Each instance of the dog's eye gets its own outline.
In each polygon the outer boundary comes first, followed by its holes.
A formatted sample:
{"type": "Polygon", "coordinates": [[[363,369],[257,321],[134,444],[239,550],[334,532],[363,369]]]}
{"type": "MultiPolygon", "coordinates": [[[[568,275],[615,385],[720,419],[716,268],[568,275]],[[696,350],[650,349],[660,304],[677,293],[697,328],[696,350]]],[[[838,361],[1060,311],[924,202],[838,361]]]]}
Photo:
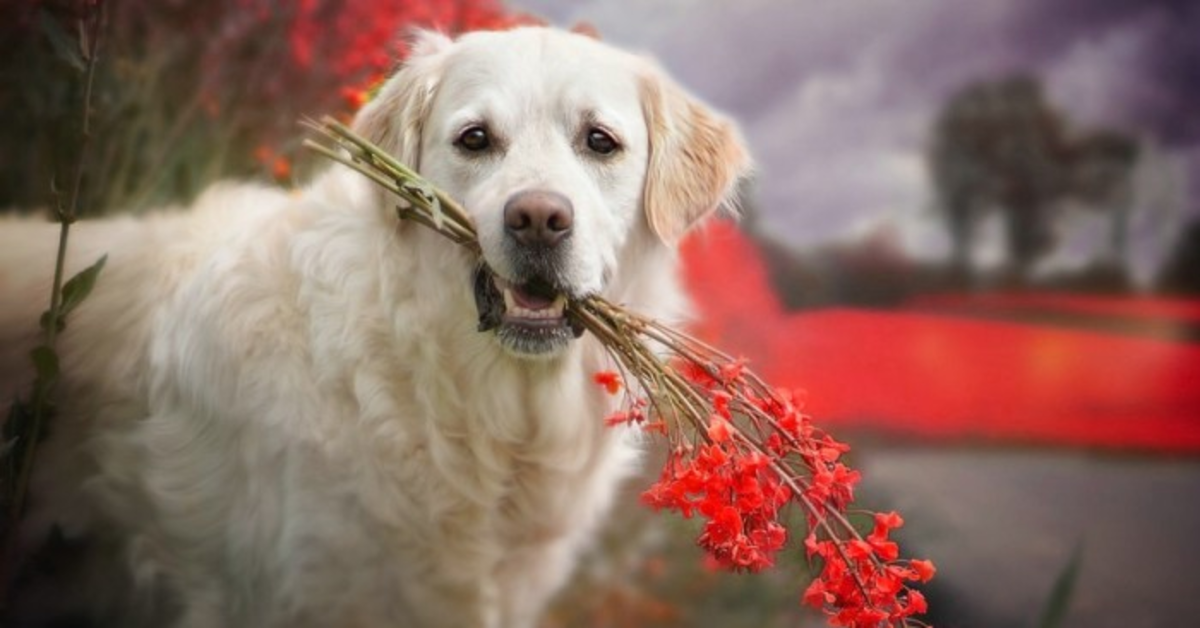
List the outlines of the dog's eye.
{"type": "Polygon", "coordinates": [[[491,142],[488,133],[483,127],[477,126],[472,126],[463,131],[454,144],[468,151],[476,152],[486,150],[491,146],[491,142]]]}
{"type": "Polygon", "coordinates": [[[594,128],[588,131],[587,140],[587,145],[589,149],[598,154],[603,155],[607,155],[611,154],[620,148],[619,144],[610,134],[603,130],[594,128]]]}

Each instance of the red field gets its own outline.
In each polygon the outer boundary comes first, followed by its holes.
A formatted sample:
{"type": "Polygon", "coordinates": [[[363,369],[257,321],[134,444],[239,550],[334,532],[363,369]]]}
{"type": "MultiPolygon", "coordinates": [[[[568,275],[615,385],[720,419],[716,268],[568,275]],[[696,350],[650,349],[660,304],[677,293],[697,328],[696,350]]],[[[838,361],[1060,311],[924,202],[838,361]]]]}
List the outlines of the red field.
{"type": "Polygon", "coordinates": [[[725,349],[747,356],[758,371],[775,385],[808,390],[808,410],[820,424],[836,429],[856,428],[925,439],[1036,443],[1184,453],[1200,452],[1200,345],[1194,338],[1200,323],[1200,301],[1141,297],[1094,297],[1060,293],[926,296],[895,310],[830,309],[784,312],[768,283],[766,271],[754,246],[728,225],[719,225],[686,246],[688,280],[703,318],[699,331],[725,349]]]}

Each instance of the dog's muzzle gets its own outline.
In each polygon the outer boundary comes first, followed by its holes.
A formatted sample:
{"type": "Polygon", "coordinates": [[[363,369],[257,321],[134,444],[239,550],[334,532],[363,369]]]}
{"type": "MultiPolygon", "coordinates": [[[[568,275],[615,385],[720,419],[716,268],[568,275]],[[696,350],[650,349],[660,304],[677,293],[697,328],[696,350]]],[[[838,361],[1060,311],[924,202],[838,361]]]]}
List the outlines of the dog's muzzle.
{"type": "Polygon", "coordinates": [[[514,194],[504,206],[505,250],[518,277],[512,280],[498,276],[483,262],[477,268],[474,279],[474,294],[479,316],[479,331],[494,331],[503,346],[516,353],[526,355],[551,354],[564,348],[584,330],[567,315],[567,304],[571,294],[564,284],[560,270],[563,251],[573,232],[574,216],[572,205],[567,198],[555,192],[536,190],[514,194]]]}
{"type": "Polygon", "coordinates": [[[535,280],[519,285],[497,276],[486,264],[482,263],[476,269],[474,279],[474,295],[478,313],[478,331],[483,332],[495,332],[502,345],[515,353],[529,355],[551,354],[564,348],[584,331],[577,321],[566,313],[568,296],[545,281],[535,280]]]}

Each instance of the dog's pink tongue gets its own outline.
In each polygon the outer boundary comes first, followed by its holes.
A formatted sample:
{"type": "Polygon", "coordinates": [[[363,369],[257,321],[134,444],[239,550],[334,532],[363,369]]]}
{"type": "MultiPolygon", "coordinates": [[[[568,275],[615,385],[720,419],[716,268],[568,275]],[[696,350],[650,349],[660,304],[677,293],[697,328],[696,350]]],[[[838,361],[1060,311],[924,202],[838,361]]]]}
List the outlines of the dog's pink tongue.
{"type": "Polygon", "coordinates": [[[512,292],[515,304],[523,308],[531,310],[539,310],[549,308],[553,303],[555,299],[524,291],[519,288],[514,288],[512,292]]]}

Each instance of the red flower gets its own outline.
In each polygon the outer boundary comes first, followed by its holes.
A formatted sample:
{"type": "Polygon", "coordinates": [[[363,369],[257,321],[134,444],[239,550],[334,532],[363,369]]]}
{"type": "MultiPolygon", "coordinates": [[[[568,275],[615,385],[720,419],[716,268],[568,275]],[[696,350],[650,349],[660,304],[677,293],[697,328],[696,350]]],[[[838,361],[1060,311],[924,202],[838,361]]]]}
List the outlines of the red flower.
{"type": "Polygon", "coordinates": [[[874,517],[876,531],[896,529],[902,527],[904,523],[903,518],[893,510],[887,513],[875,513],[874,517]]]}
{"type": "Polygon", "coordinates": [[[280,156],[275,159],[272,164],[272,176],[278,181],[285,181],[289,179],[291,174],[291,163],[284,157],[280,156]]]}
{"type": "Polygon", "coordinates": [[[826,605],[831,604],[835,601],[835,597],[826,590],[824,581],[820,579],[814,579],[805,591],[803,595],[803,603],[818,609],[823,609],[826,605]]]}
{"type": "Polygon", "coordinates": [[[740,359],[721,365],[718,370],[721,379],[726,382],[732,382],[743,376],[746,363],[744,359],[740,359]]]}
{"type": "Polygon", "coordinates": [[[909,565],[916,573],[916,578],[921,582],[927,582],[933,578],[936,573],[936,568],[932,562],[928,560],[910,560],[909,565]]]}
{"type": "Polygon", "coordinates": [[[611,371],[602,371],[594,374],[593,378],[595,382],[605,388],[610,395],[615,395],[622,389],[622,380],[618,373],[611,371]]]}
{"type": "Polygon", "coordinates": [[[714,414],[710,419],[707,431],[707,434],[710,440],[715,443],[722,443],[728,441],[731,436],[731,430],[729,422],[720,416],[714,414]]]}
{"type": "Polygon", "coordinates": [[[730,402],[732,398],[730,394],[724,391],[718,391],[713,392],[710,398],[713,406],[713,411],[718,415],[727,419],[731,418],[730,402]]]}
{"type": "Polygon", "coordinates": [[[346,86],[341,88],[340,93],[347,106],[351,111],[355,111],[361,108],[364,104],[370,100],[370,93],[365,89],[346,86]]]}
{"type": "Polygon", "coordinates": [[[660,420],[661,421],[648,422],[643,425],[643,430],[649,433],[658,433],[665,436],[669,433],[665,422],[660,420]]]}
{"type": "Polygon", "coordinates": [[[921,614],[925,613],[928,609],[926,600],[923,594],[917,590],[909,590],[908,595],[908,599],[904,609],[904,615],[921,614]]]}
{"type": "Polygon", "coordinates": [[[618,411],[605,418],[605,425],[611,427],[632,422],[633,416],[631,412],[625,411],[618,411]]]}
{"type": "Polygon", "coordinates": [[[867,539],[867,540],[881,560],[888,562],[896,560],[899,556],[899,549],[898,544],[888,539],[890,530],[903,526],[903,520],[895,511],[887,513],[875,513],[875,528],[867,539]]]}
{"type": "Polygon", "coordinates": [[[861,540],[855,539],[848,542],[846,551],[849,558],[859,561],[866,560],[872,557],[874,550],[870,544],[861,540]]]}
{"type": "Polygon", "coordinates": [[[676,371],[684,378],[693,384],[705,390],[710,390],[719,383],[710,370],[703,366],[693,361],[680,359],[673,365],[676,371]]]}

